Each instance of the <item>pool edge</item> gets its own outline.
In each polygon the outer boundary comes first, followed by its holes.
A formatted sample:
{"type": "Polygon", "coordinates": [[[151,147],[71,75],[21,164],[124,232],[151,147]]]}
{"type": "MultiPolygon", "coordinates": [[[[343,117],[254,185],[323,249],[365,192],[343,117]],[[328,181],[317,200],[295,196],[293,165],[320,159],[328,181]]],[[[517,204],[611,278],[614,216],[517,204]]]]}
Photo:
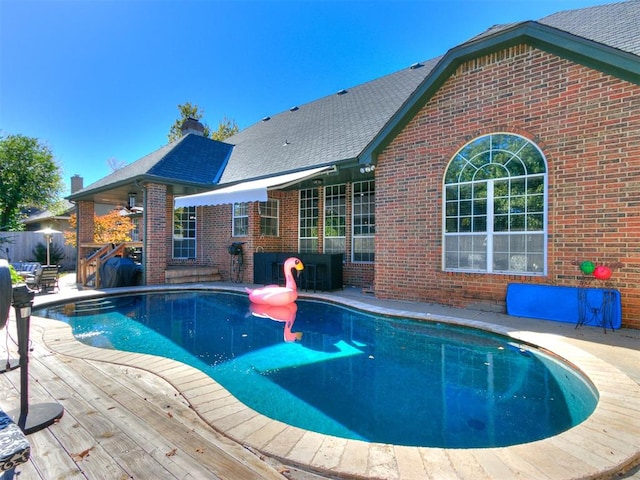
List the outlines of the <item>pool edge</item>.
{"type": "MultiPolygon", "coordinates": [[[[111,351],[88,346],[75,340],[68,324],[35,316],[36,323],[43,326],[43,340],[50,349],[61,354],[141,368],[162,377],[178,390],[202,419],[215,429],[237,442],[287,464],[318,473],[346,477],[397,479],[430,478],[437,471],[455,472],[458,477],[500,478],[508,475],[534,479],[610,478],[640,462],[640,386],[619,369],[553,334],[526,331],[475,320],[387,308],[324,294],[302,294],[301,298],[319,299],[376,314],[405,316],[411,318],[441,321],[493,331],[544,348],[574,365],[587,376],[599,392],[600,399],[592,415],[578,426],[551,438],[512,447],[477,449],[451,449],[397,446],[350,440],[309,432],[269,419],[246,407],[205,374],[198,378],[198,370],[176,361],[150,355],[111,351]]],[[[37,302],[37,306],[114,294],[193,289],[242,292],[240,288],[219,287],[208,285],[183,285],[170,288],[162,286],[79,292],[37,302]]]]}

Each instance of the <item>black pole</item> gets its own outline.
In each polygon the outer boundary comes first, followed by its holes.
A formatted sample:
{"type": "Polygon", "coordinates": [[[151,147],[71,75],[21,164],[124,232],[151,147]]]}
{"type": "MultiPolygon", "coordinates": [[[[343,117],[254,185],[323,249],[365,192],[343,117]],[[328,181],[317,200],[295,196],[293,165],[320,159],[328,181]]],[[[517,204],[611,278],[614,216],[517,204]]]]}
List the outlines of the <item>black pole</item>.
{"type": "Polygon", "coordinates": [[[29,346],[29,334],[31,310],[35,293],[25,285],[20,285],[13,288],[13,305],[15,309],[18,337],[19,364],[21,369],[20,410],[7,413],[19,426],[25,435],[38,431],[52,424],[63,415],[64,411],[63,407],[56,403],[46,403],[29,406],[28,397],[28,368],[29,346]]]}
{"type": "MultiPolygon", "coordinates": [[[[30,320],[30,315],[22,319],[22,309],[28,307],[20,306],[14,304],[15,308],[17,332],[18,336],[18,346],[20,374],[20,414],[18,424],[21,430],[25,430],[26,421],[29,409],[28,400],[28,365],[29,357],[28,352],[30,320]]],[[[29,302],[28,309],[31,306],[29,302]]]]}

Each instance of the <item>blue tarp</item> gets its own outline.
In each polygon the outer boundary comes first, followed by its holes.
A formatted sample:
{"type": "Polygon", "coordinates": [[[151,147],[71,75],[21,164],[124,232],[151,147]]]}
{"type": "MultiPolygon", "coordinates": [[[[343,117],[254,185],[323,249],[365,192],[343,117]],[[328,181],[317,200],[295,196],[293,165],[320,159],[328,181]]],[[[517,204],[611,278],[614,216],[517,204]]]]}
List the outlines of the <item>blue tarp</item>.
{"type": "Polygon", "coordinates": [[[620,291],[613,289],[582,287],[572,287],[532,284],[525,284],[513,283],[508,285],[506,299],[507,311],[509,315],[579,324],[581,310],[584,316],[582,324],[586,325],[615,328],[621,328],[621,302],[620,291]]]}

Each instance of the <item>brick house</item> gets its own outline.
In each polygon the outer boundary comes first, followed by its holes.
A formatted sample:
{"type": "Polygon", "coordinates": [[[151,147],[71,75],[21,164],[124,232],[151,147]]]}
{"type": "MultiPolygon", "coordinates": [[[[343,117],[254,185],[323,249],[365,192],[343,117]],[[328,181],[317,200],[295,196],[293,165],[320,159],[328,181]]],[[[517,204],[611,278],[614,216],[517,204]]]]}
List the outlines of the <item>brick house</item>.
{"type": "MultiPolygon", "coordinates": [[[[538,21],[495,26],[439,57],[262,120],[222,143],[202,138],[198,143],[221,154],[210,162],[201,154],[191,172],[208,173],[206,185],[197,175],[179,177],[180,169],[191,161],[189,156],[175,156],[175,166],[161,154],[150,154],[165,167],[164,176],[155,176],[139,166],[153,163],[146,157],[119,172],[119,184],[108,177],[69,197],[79,205],[79,240],[99,193],[137,187],[144,198],[145,270],[147,284],[164,283],[166,270],[179,265],[198,266],[215,265],[228,275],[228,244],[242,240],[248,261],[245,282],[254,278],[253,252],[332,252],[344,254],[343,284],[373,288],[377,297],[437,302],[457,306],[504,310],[506,286],[511,282],[574,286],[583,278],[576,264],[582,260],[617,266],[610,283],[621,292],[624,325],[640,328],[640,40],[636,28],[640,21],[640,1],[635,0],[554,14],[538,21]]],[[[196,135],[192,133],[162,150],[165,154],[196,135]]]]}

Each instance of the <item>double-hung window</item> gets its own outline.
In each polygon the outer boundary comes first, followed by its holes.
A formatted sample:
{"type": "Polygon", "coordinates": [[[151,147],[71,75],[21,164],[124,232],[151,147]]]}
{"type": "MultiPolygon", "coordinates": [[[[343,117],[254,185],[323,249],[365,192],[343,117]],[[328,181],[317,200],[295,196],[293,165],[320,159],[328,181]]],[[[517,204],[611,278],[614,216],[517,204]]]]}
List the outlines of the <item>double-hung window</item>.
{"type": "Polygon", "coordinates": [[[318,227],[319,207],[318,202],[319,198],[318,193],[318,189],[314,188],[300,190],[299,195],[299,253],[318,253],[318,227]]]}
{"type": "Polygon", "coordinates": [[[324,253],[345,253],[346,241],[346,184],[339,184],[325,187],[324,210],[324,253]]]}
{"type": "Polygon", "coordinates": [[[353,183],[353,195],[352,208],[353,212],[352,231],[352,262],[373,262],[375,257],[374,243],[375,227],[375,182],[372,180],[353,183]]]}
{"type": "Polygon", "coordinates": [[[265,202],[259,202],[260,222],[260,235],[276,237],[279,235],[279,201],[275,199],[269,199],[265,202]]]}
{"type": "Polygon", "coordinates": [[[249,225],[248,204],[246,201],[241,203],[234,203],[233,206],[232,231],[233,229],[232,236],[234,237],[247,236],[249,232],[248,231],[249,225]]]}
{"type": "Polygon", "coordinates": [[[140,235],[140,218],[142,217],[132,217],[131,220],[132,228],[130,234],[131,240],[135,242],[139,241],[141,240],[140,235]]]}
{"type": "Polygon", "coordinates": [[[174,210],[173,239],[173,258],[180,259],[189,259],[196,258],[196,207],[181,207],[174,210]]]}
{"type": "Polygon", "coordinates": [[[537,146],[525,138],[511,134],[500,133],[479,137],[464,146],[452,159],[445,174],[443,219],[444,231],[443,268],[447,271],[455,271],[539,275],[546,274],[547,214],[547,199],[546,195],[547,171],[545,158],[537,146]]]}

